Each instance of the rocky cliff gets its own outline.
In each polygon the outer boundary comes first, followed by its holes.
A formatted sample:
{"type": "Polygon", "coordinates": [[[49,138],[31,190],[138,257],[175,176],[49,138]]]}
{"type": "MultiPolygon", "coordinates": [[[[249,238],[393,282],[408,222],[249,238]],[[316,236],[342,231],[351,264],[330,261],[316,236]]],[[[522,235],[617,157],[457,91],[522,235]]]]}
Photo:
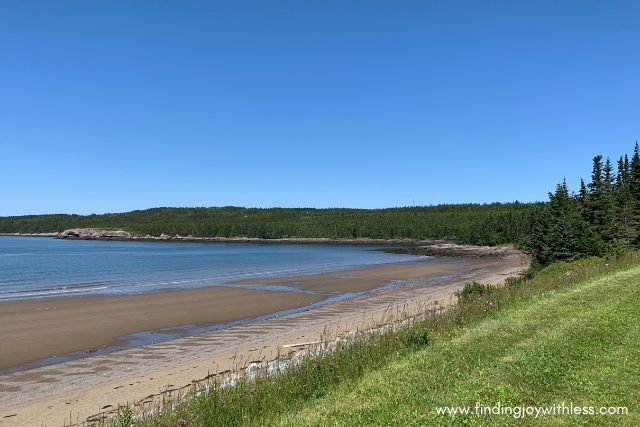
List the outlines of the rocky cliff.
{"type": "Polygon", "coordinates": [[[102,230],[91,228],[78,228],[74,229],[69,229],[59,233],[55,237],[60,238],[91,240],[129,240],[132,238],[131,234],[125,231],[120,231],[102,230]]]}

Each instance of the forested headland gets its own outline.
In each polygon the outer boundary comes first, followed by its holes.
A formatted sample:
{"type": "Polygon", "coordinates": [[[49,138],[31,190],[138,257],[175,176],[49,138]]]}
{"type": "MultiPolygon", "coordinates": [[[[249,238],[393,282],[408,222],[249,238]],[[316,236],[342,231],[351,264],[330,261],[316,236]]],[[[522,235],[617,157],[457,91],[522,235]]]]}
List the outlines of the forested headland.
{"type": "Polygon", "coordinates": [[[460,243],[493,245],[523,241],[530,227],[532,213],[538,204],[513,202],[509,203],[440,205],[436,206],[371,209],[252,208],[230,207],[184,208],[157,208],[121,213],[80,216],[64,214],[0,217],[0,233],[32,233],[57,232],[72,228],[97,228],[111,230],[124,230],[136,235],[147,235],[158,236],[162,234],[201,237],[250,237],[271,239],[282,238],[333,238],[337,239],[354,238],[393,239],[401,238],[422,239],[448,239],[460,243]]]}

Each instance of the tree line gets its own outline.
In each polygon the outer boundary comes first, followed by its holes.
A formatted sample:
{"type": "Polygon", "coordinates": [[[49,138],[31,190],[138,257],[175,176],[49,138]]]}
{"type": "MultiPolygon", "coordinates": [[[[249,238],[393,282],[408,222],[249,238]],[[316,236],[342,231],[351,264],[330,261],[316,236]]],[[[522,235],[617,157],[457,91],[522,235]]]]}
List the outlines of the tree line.
{"type": "Polygon", "coordinates": [[[525,242],[540,263],[544,264],[560,260],[569,260],[586,256],[599,256],[640,247],[640,148],[636,142],[631,158],[626,153],[617,160],[615,170],[611,160],[598,155],[593,158],[591,180],[587,183],[581,179],[578,192],[570,192],[566,181],[559,183],[554,192],[549,193],[549,203],[538,207],[534,213],[529,237],[525,242]]]}
{"type": "Polygon", "coordinates": [[[66,229],[91,227],[111,230],[120,229],[136,235],[150,235],[157,236],[161,234],[203,237],[253,237],[270,239],[281,238],[356,238],[397,239],[401,238],[422,239],[448,239],[459,243],[493,245],[523,241],[528,232],[533,213],[539,203],[458,204],[380,209],[351,209],[271,208],[267,209],[231,207],[175,208],[164,207],[121,213],[94,215],[41,215],[0,217],[0,233],[36,233],[62,231],[66,229]]]}

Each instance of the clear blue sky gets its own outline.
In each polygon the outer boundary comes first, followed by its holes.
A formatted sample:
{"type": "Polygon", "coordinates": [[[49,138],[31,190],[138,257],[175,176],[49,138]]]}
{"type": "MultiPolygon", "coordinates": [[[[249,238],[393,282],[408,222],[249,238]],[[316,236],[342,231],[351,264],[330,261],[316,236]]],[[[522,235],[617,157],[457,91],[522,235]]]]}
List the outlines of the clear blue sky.
{"type": "Polygon", "coordinates": [[[616,158],[640,139],[640,1],[296,1],[6,1],[0,4],[0,215],[62,212],[85,213],[111,212],[160,206],[239,206],[376,207],[439,203],[541,200],[565,176],[574,188],[580,176],[589,177],[591,156],[598,153],[616,158]]]}

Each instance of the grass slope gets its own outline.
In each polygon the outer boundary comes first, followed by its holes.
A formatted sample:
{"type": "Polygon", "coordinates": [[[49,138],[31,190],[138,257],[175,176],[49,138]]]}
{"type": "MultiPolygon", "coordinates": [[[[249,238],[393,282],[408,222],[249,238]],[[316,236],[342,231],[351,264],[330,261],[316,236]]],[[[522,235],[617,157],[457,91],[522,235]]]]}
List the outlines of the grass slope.
{"type": "Polygon", "coordinates": [[[283,425],[356,425],[360,424],[417,425],[431,424],[512,425],[523,423],[509,416],[436,415],[434,406],[473,406],[480,401],[484,406],[505,405],[555,405],[563,402],[583,406],[628,406],[629,415],[624,416],[549,415],[538,420],[524,418],[527,424],[532,422],[559,425],[595,424],[640,425],[640,286],[640,267],[634,257],[609,265],[604,261],[585,261],[571,265],[554,266],[529,283],[532,292],[521,292],[507,303],[471,326],[443,331],[434,335],[428,347],[397,359],[384,368],[368,372],[356,382],[343,384],[321,399],[309,403],[298,412],[284,414],[279,421],[283,425]]]}

